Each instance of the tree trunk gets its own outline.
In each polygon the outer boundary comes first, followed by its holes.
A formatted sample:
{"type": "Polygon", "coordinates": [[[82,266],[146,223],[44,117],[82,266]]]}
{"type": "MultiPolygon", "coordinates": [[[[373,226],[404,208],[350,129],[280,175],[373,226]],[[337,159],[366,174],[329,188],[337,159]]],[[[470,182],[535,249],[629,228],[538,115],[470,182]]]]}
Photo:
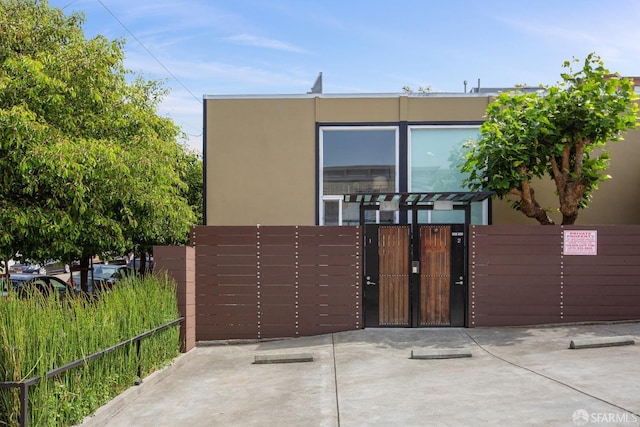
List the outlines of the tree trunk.
{"type": "Polygon", "coordinates": [[[563,216],[562,225],[573,225],[577,219],[578,215],[580,201],[583,199],[585,189],[584,185],[578,182],[567,182],[561,192],[559,191],[559,195],[560,211],[563,216]]]}
{"type": "Polygon", "coordinates": [[[519,195],[521,200],[518,210],[519,210],[528,217],[535,219],[542,225],[555,225],[554,221],[549,217],[545,209],[541,207],[535,198],[535,190],[527,185],[525,185],[523,190],[511,191],[515,194],[519,195]]]}
{"type": "Polygon", "coordinates": [[[146,267],[147,253],[143,251],[140,256],[139,274],[143,277],[146,273],[146,267]]]}
{"type": "Polygon", "coordinates": [[[587,187],[582,181],[583,173],[582,169],[584,164],[585,148],[589,141],[574,136],[573,140],[578,141],[573,150],[570,144],[565,147],[561,158],[550,158],[552,170],[552,175],[555,182],[559,201],[560,211],[563,217],[562,221],[562,225],[573,225],[577,219],[580,205],[587,187]]]}
{"type": "Polygon", "coordinates": [[[90,257],[83,255],[80,259],[79,267],[80,271],[80,282],[81,290],[85,293],[89,293],[88,284],[88,275],[90,267],[90,257]]]}
{"type": "Polygon", "coordinates": [[[573,225],[577,219],[578,214],[576,213],[569,215],[567,215],[563,214],[562,225],[573,225]]]}

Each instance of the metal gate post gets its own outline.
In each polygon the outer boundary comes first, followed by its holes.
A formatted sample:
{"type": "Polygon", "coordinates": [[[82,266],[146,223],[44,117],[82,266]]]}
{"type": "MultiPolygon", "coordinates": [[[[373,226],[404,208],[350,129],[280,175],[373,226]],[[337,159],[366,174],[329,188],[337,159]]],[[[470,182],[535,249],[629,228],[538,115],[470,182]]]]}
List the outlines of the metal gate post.
{"type": "Polygon", "coordinates": [[[410,325],[412,327],[417,327],[419,323],[420,305],[420,282],[421,278],[420,265],[420,234],[418,220],[418,210],[415,204],[412,208],[411,223],[411,246],[410,280],[409,284],[410,288],[410,308],[411,312],[410,325]]]}

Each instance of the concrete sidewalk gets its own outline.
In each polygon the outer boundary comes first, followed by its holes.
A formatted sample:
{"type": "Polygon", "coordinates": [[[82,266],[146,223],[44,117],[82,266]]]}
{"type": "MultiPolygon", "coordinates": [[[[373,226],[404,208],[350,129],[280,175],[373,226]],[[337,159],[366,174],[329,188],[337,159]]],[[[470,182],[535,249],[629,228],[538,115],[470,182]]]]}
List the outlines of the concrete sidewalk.
{"type": "Polygon", "coordinates": [[[640,323],[629,323],[525,328],[369,329],[318,336],[236,345],[201,346],[182,356],[170,367],[152,375],[141,385],[130,389],[88,418],[83,426],[326,426],[462,426],[485,425],[508,426],[640,425],[640,345],[570,350],[570,340],[598,337],[630,336],[640,340],[640,323]],[[436,360],[411,360],[411,351],[426,352],[435,349],[466,349],[473,357],[436,360]],[[254,364],[255,356],[303,354],[313,354],[314,361],[302,363],[254,364]]]}

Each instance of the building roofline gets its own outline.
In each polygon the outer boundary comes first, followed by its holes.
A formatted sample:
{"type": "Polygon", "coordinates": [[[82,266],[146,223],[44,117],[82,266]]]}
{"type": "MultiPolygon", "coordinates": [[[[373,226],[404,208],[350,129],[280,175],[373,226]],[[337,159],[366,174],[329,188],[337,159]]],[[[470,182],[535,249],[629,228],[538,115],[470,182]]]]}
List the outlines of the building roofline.
{"type": "Polygon", "coordinates": [[[338,98],[397,98],[405,96],[411,98],[439,98],[443,97],[464,98],[474,98],[485,97],[499,94],[499,91],[493,92],[483,92],[479,93],[443,92],[417,93],[410,94],[404,93],[349,93],[327,94],[311,93],[313,94],[248,94],[226,95],[203,95],[204,100],[244,99],[302,99],[325,98],[335,99],[338,98]]]}

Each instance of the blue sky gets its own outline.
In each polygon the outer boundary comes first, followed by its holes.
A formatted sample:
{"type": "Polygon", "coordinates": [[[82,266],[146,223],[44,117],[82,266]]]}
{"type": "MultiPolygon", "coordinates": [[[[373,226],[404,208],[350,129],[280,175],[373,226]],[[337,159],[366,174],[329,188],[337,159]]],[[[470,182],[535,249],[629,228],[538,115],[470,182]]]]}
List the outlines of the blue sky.
{"type": "Polygon", "coordinates": [[[323,93],[399,93],[403,86],[430,86],[432,91],[463,92],[466,79],[467,89],[480,83],[483,87],[503,87],[518,84],[553,84],[559,80],[563,62],[574,57],[582,59],[591,51],[600,55],[610,70],[628,76],[640,76],[640,0],[528,0],[247,0],[50,0],[49,4],[66,12],[81,11],[87,16],[84,27],[87,38],[100,34],[110,38],[125,38],[126,68],[149,78],[165,81],[171,93],[162,104],[160,114],[171,117],[188,136],[188,145],[200,151],[202,144],[202,95],[269,94],[303,94],[310,90],[319,72],[323,72],[323,93]]]}

